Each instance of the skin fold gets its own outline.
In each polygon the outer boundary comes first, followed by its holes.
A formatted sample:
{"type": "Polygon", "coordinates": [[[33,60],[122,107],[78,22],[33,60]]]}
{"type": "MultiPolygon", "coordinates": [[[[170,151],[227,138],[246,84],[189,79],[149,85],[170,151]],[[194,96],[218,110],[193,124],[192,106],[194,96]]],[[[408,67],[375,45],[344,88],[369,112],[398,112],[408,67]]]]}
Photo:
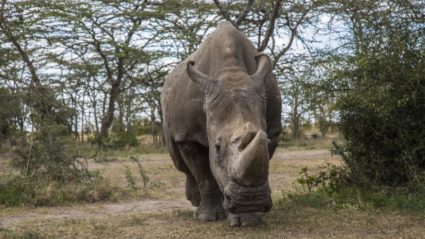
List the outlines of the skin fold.
{"type": "Polygon", "coordinates": [[[270,60],[265,54],[259,53],[248,39],[228,22],[223,22],[218,25],[216,30],[205,39],[197,51],[179,64],[166,78],[161,96],[161,101],[163,116],[163,131],[168,149],[176,168],[186,174],[186,196],[197,209],[194,216],[203,221],[213,221],[227,218],[231,226],[247,226],[261,223],[260,216],[272,207],[268,178],[269,162],[276,148],[278,135],[281,131],[281,95],[274,77],[270,60]]]}

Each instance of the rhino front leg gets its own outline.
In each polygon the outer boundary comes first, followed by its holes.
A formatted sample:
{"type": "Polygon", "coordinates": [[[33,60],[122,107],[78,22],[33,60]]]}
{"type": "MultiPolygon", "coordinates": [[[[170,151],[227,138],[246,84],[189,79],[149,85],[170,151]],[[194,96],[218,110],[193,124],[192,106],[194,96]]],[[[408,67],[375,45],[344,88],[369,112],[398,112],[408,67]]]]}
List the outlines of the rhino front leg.
{"type": "MultiPolygon", "coordinates": [[[[225,219],[225,212],[222,205],[222,194],[217,183],[210,170],[208,156],[208,148],[205,147],[197,143],[190,142],[188,143],[178,143],[179,150],[181,155],[194,178],[200,194],[200,202],[194,216],[202,221],[214,221],[222,219],[225,219]]],[[[192,183],[189,178],[186,186],[193,187],[193,181],[192,183]]],[[[186,188],[187,192],[197,191],[195,189],[186,188]]]]}
{"type": "Polygon", "coordinates": [[[194,177],[191,173],[186,173],[186,197],[190,202],[191,200],[191,204],[196,207],[199,207],[201,201],[201,197],[198,185],[194,177]]]}
{"type": "Polygon", "coordinates": [[[164,136],[166,139],[166,143],[172,159],[176,168],[180,171],[185,173],[186,177],[186,198],[190,201],[193,206],[198,207],[200,203],[201,199],[199,189],[195,179],[185,162],[185,161],[180,153],[179,147],[178,147],[176,142],[172,138],[167,136],[166,132],[164,130],[164,136]]]}

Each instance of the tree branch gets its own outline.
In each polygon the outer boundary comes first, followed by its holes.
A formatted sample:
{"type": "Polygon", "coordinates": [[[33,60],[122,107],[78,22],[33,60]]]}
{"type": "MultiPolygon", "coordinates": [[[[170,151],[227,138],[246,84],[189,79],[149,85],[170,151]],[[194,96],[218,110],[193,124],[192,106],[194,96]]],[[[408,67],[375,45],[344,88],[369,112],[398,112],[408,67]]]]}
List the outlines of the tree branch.
{"type": "Polygon", "coordinates": [[[304,21],[306,16],[311,9],[311,7],[304,12],[303,13],[299,20],[296,22],[294,26],[291,26],[290,20],[289,19],[287,15],[286,17],[287,25],[290,30],[291,33],[289,41],[286,46],[275,55],[273,61],[273,66],[276,66],[277,63],[282,56],[290,49],[297,34],[298,28],[300,24],[304,21]]]}
{"type": "Polygon", "coordinates": [[[270,38],[273,33],[275,25],[275,22],[279,14],[282,2],[282,0],[279,0],[276,2],[271,15],[270,18],[268,27],[262,42],[259,48],[257,49],[260,51],[264,51],[264,50],[267,46],[270,38]]]}
{"type": "Polygon", "coordinates": [[[237,20],[234,24],[234,26],[235,24],[238,28],[239,26],[246,17],[250,10],[254,2],[254,0],[249,0],[245,8],[241,13],[237,20]]]}
{"type": "Polygon", "coordinates": [[[1,5],[0,14],[0,28],[4,33],[7,39],[8,40],[12,43],[19,53],[22,59],[28,68],[31,74],[32,83],[35,83],[37,87],[41,87],[41,82],[39,78],[35,68],[27,53],[22,47],[18,40],[13,34],[13,33],[9,31],[9,27],[5,24],[6,22],[4,18],[4,12],[6,1],[7,0],[3,0],[1,5]]]}
{"type": "Polygon", "coordinates": [[[234,25],[233,21],[231,20],[229,15],[227,11],[226,11],[218,0],[214,0],[215,5],[216,5],[219,10],[220,14],[228,21],[232,23],[234,25]]]}

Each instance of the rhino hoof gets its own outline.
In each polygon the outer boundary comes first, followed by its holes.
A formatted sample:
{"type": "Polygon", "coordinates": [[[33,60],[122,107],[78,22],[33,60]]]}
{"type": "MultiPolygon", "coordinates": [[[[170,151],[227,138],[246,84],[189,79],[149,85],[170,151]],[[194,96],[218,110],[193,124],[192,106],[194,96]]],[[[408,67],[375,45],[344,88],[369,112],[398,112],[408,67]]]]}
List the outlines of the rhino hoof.
{"type": "Polygon", "coordinates": [[[221,211],[217,212],[195,212],[195,218],[199,219],[200,220],[205,222],[221,220],[225,219],[225,213],[224,211],[221,211]]]}
{"type": "Polygon", "coordinates": [[[237,227],[241,226],[241,224],[240,217],[237,216],[233,214],[229,214],[228,218],[228,222],[231,227],[237,227]]]}
{"type": "Polygon", "coordinates": [[[263,223],[261,218],[258,217],[254,215],[255,216],[249,217],[242,217],[241,220],[241,224],[243,227],[247,227],[261,225],[263,223]]]}
{"type": "Polygon", "coordinates": [[[249,213],[233,214],[229,213],[228,220],[229,225],[232,227],[236,227],[240,226],[245,227],[255,226],[263,224],[262,220],[259,216],[254,213],[249,213]]]}

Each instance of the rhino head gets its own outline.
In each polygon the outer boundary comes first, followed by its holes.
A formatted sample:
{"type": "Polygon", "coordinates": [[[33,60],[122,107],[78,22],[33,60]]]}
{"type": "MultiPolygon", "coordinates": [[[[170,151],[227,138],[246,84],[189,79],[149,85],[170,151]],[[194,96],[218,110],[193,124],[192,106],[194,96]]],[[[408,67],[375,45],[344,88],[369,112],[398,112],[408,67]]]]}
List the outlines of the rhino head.
{"type": "Polygon", "coordinates": [[[224,195],[223,207],[231,213],[260,212],[268,212],[272,206],[270,188],[268,182],[269,159],[268,144],[268,138],[266,132],[266,104],[265,79],[272,71],[270,59],[262,54],[256,57],[257,69],[254,74],[249,75],[244,67],[236,66],[228,66],[214,73],[214,77],[205,74],[195,69],[194,62],[187,63],[187,73],[205,94],[204,105],[204,110],[206,117],[206,127],[208,136],[210,167],[212,172],[224,195]]]}

